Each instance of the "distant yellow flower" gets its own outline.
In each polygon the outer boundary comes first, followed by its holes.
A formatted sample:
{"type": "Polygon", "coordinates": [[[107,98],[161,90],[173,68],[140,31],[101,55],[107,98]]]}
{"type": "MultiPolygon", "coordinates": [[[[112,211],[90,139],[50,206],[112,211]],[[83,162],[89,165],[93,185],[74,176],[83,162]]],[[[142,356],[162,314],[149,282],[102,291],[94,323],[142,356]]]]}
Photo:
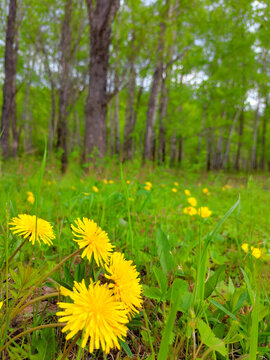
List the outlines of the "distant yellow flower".
{"type": "Polygon", "coordinates": [[[176,188],[172,188],[172,192],[176,193],[177,191],[177,189],[176,188]]]}
{"type": "Polygon", "coordinates": [[[150,191],[151,190],[151,186],[144,186],[144,188],[145,190],[150,191]]]}
{"type": "Polygon", "coordinates": [[[130,180],[126,180],[126,184],[130,184],[130,180]]]}
{"type": "Polygon", "coordinates": [[[128,319],[127,312],[122,303],[113,296],[113,292],[109,289],[107,285],[103,285],[98,282],[94,285],[91,279],[88,289],[83,279],[81,283],[74,282],[73,291],[61,287],[61,294],[68,296],[73,300],[73,303],[58,302],[60,308],[65,309],[56,313],[60,322],[66,322],[66,326],[62,330],[62,332],[70,331],[66,338],[69,339],[82,330],[83,340],[80,347],[85,348],[89,338],[89,352],[91,353],[96,349],[101,349],[108,354],[112,348],[116,348],[120,349],[119,339],[123,340],[127,333],[127,327],[128,319]]]}
{"type": "Polygon", "coordinates": [[[189,197],[187,200],[191,206],[196,207],[197,206],[197,202],[196,198],[192,197],[189,197]]]}
{"type": "Polygon", "coordinates": [[[191,206],[189,207],[185,207],[183,210],[184,213],[189,215],[192,216],[197,214],[197,209],[191,206]]]}
{"type": "Polygon", "coordinates": [[[134,202],[134,198],[130,197],[128,198],[130,202],[131,201],[134,202]]]}
{"type": "Polygon", "coordinates": [[[88,193],[82,193],[86,196],[88,196],[90,194],[88,193]]]}
{"type": "Polygon", "coordinates": [[[152,187],[152,183],[147,181],[146,183],[145,181],[145,185],[149,187],[152,187]]]}
{"type": "Polygon", "coordinates": [[[99,189],[95,186],[93,186],[92,188],[94,192],[97,192],[95,193],[99,192],[99,189]]]}
{"type": "Polygon", "coordinates": [[[184,191],[185,195],[187,196],[191,196],[191,194],[189,190],[187,189],[185,190],[184,191]]]}
{"type": "Polygon", "coordinates": [[[211,216],[212,212],[212,211],[209,210],[208,207],[200,207],[198,210],[198,216],[199,214],[202,218],[206,218],[210,216],[211,216]]]}
{"type": "Polygon", "coordinates": [[[165,184],[161,184],[162,187],[165,187],[165,184]]]}
{"type": "Polygon", "coordinates": [[[28,191],[27,194],[27,201],[31,203],[32,204],[34,204],[35,198],[34,199],[34,194],[32,192],[28,191]]]}
{"type": "Polygon", "coordinates": [[[208,188],[203,188],[203,190],[202,190],[204,194],[208,195],[209,193],[210,195],[208,188]]]}
{"type": "Polygon", "coordinates": [[[108,263],[112,251],[114,246],[110,242],[107,233],[100,228],[94,221],[84,217],[83,220],[79,219],[75,220],[76,228],[72,223],[71,227],[73,235],[79,239],[72,239],[78,243],[80,249],[85,248],[81,256],[85,258],[85,255],[90,262],[93,254],[96,263],[98,266],[104,263],[108,263]]]}
{"type": "Polygon", "coordinates": [[[222,188],[222,191],[225,191],[226,189],[224,185],[222,188]]]}
{"type": "Polygon", "coordinates": [[[75,192],[76,188],[77,187],[72,186],[72,188],[71,186],[72,190],[74,190],[75,192]]]}
{"type": "Polygon", "coordinates": [[[51,185],[51,181],[48,181],[47,184],[50,185],[51,185]]]}
{"type": "Polygon", "coordinates": [[[3,301],[0,301],[0,309],[1,309],[3,305],[3,301]]]}
{"type": "Polygon", "coordinates": [[[260,248],[252,247],[251,246],[252,254],[253,256],[258,259],[259,258],[262,256],[262,252],[260,248]]]}
{"type": "Polygon", "coordinates": [[[108,183],[107,179],[103,179],[103,183],[105,184],[109,184],[108,183]]]}
{"type": "Polygon", "coordinates": [[[179,186],[179,183],[178,182],[174,182],[175,187],[176,186],[179,186]]]}
{"type": "Polygon", "coordinates": [[[241,246],[241,247],[247,254],[249,247],[248,243],[243,243],[241,246]]]}
{"type": "Polygon", "coordinates": [[[113,282],[109,286],[113,291],[117,299],[118,300],[123,302],[125,306],[129,313],[133,313],[138,312],[138,308],[140,308],[142,304],[142,299],[141,295],[142,291],[142,286],[140,285],[139,274],[136,269],[136,265],[132,265],[132,261],[130,259],[129,261],[125,260],[124,255],[118,252],[114,252],[110,259],[110,264],[106,268],[106,269],[110,275],[106,275],[104,276],[113,282]]]}
{"type": "Polygon", "coordinates": [[[198,185],[200,188],[202,184],[200,183],[198,183],[198,185]]]}
{"type": "Polygon", "coordinates": [[[9,223],[11,231],[15,234],[21,235],[24,239],[28,237],[33,246],[36,240],[40,245],[40,240],[46,244],[51,245],[54,238],[55,240],[55,235],[53,231],[52,225],[47,221],[32,215],[24,214],[19,214],[18,217],[14,217],[9,223]]]}
{"type": "Polygon", "coordinates": [[[113,184],[115,182],[113,180],[109,180],[108,182],[109,184],[113,184]]]}

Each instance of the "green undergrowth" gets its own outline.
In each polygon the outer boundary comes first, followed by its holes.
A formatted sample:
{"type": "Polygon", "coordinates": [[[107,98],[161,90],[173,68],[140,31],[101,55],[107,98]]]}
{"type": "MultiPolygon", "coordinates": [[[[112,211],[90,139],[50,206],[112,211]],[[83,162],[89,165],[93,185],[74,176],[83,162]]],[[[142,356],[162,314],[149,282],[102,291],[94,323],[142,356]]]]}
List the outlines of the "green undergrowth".
{"type": "MultiPolygon", "coordinates": [[[[133,260],[139,270],[144,290],[144,306],[129,325],[130,331],[120,353],[111,354],[119,359],[266,359],[270,357],[269,292],[269,224],[270,180],[267,175],[237,175],[221,173],[201,173],[167,169],[160,167],[141,167],[137,164],[114,165],[93,167],[87,173],[75,164],[71,165],[66,175],[60,175],[55,165],[49,162],[41,173],[41,162],[34,159],[30,162],[25,160],[3,167],[0,179],[0,213],[1,223],[0,246],[0,264],[3,269],[7,257],[20,245],[21,239],[7,232],[7,220],[24,212],[48,220],[53,226],[57,236],[52,247],[26,244],[13,260],[8,280],[14,292],[30,290],[32,285],[31,280],[39,277],[77,249],[77,245],[72,239],[70,225],[77,218],[87,217],[97,222],[108,234],[116,249],[124,252],[127,259],[133,260]],[[197,207],[208,207],[212,212],[211,217],[190,216],[182,211],[190,204],[183,190],[188,190],[197,201],[197,207]],[[246,253],[241,247],[244,243],[249,245],[249,249],[259,248],[261,256],[257,259],[250,250],[246,253]],[[35,199],[34,205],[27,201],[27,191],[34,193],[35,199]],[[151,182],[150,190],[145,188],[146,182],[151,182]],[[202,191],[208,188],[208,195],[202,191]],[[93,191],[94,185],[99,191],[93,191]]],[[[20,359],[59,359],[67,346],[64,335],[59,329],[45,328],[14,341],[3,353],[3,358],[20,359]]],[[[5,335],[9,341],[13,332],[55,322],[57,298],[46,302],[41,301],[10,323],[5,335]]],[[[80,280],[85,273],[86,261],[75,258],[66,263],[32,296],[39,296],[56,289],[60,284],[72,289],[73,280],[80,280]]],[[[80,359],[104,359],[103,355],[97,350],[90,358],[87,349],[79,350],[80,339],[71,351],[80,359]]],[[[1,277],[0,300],[5,301],[7,277],[1,277]]]]}

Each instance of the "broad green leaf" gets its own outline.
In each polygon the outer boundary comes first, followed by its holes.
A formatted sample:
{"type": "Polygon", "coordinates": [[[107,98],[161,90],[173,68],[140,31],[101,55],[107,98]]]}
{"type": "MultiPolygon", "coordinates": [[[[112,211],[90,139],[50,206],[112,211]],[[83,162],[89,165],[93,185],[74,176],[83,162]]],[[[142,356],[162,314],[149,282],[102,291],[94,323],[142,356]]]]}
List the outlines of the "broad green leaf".
{"type": "Polygon", "coordinates": [[[206,345],[211,349],[220,353],[221,355],[226,356],[227,352],[224,342],[220,339],[216,337],[212,330],[202,319],[198,319],[198,327],[200,334],[202,343],[206,345]]]}

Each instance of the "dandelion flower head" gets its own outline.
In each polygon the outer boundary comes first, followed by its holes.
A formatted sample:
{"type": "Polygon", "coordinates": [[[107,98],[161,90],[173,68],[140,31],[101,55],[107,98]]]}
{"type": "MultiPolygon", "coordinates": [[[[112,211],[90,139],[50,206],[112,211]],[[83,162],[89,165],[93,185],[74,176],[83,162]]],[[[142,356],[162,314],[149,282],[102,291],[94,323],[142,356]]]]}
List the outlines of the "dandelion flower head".
{"type": "Polygon", "coordinates": [[[187,196],[191,196],[191,194],[189,190],[187,189],[185,190],[184,191],[185,195],[187,196]]]}
{"type": "Polygon", "coordinates": [[[94,186],[92,187],[93,191],[97,193],[99,190],[96,186],[94,186]]]}
{"type": "Polygon", "coordinates": [[[189,197],[187,201],[188,201],[191,206],[196,207],[197,206],[197,202],[196,198],[192,197],[189,197]]]}
{"type": "Polygon", "coordinates": [[[152,183],[147,181],[146,180],[145,185],[151,188],[152,187],[152,183]]]}
{"type": "Polygon", "coordinates": [[[3,305],[3,301],[0,301],[0,309],[1,309],[3,305]]]}
{"type": "Polygon", "coordinates": [[[109,184],[108,183],[107,179],[103,179],[103,183],[105,184],[109,184]]]}
{"type": "Polygon", "coordinates": [[[208,195],[209,194],[211,193],[209,192],[208,188],[203,188],[203,190],[202,190],[204,194],[208,195]]]}
{"type": "Polygon", "coordinates": [[[207,217],[211,216],[212,212],[208,207],[200,207],[198,210],[198,215],[199,215],[203,218],[209,218],[207,217]]]}
{"type": "Polygon", "coordinates": [[[126,184],[130,184],[130,180],[126,180],[126,184]]]}
{"type": "Polygon", "coordinates": [[[46,244],[51,245],[54,238],[55,240],[55,235],[51,224],[45,220],[44,220],[33,215],[23,214],[19,214],[18,217],[14,217],[9,224],[12,232],[19,235],[23,236],[25,238],[29,237],[29,241],[34,245],[36,240],[40,245],[40,240],[46,244]]]}
{"type": "Polygon", "coordinates": [[[262,256],[262,252],[260,248],[254,247],[252,246],[251,248],[252,254],[256,259],[260,258],[262,256]]]}
{"type": "Polygon", "coordinates": [[[243,243],[241,246],[241,247],[247,254],[249,247],[248,243],[243,243]]]}
{"type": "Polygon", "coordinates": [[[98,266],[104,263],[108,263],[110,256],[114,246],[110,242],[107,233],[100,228],[94,221],[87,218],[83,218],[82,220],[78,218],[75,222],[76,226],[71,225],[72,233],[78,239],[74,239],[78,244],[80,248],[85,248],[81,256],[85,258],[85,255],[90,262],[93,254],[96,263],[98,266]]]}
{"type": "Polygon", "coordinates": [[[61,287],[61,294],[68,296],[73,300],[73,303],[58,302],[58,306],[65,310],[57,312],[60,322],[66,322],[66,326],[62,330],[63,332],[70,331],[66,338],[70,340],[78,331],[83,331],[82,349],[86,346],[88,340],[90,337],[89,348],[90,354],[96,349],[101,349],[108,354],[112,348],[116,348],[120,349],[119,339],[123,340],[127,333],[127,329],[126,325],[128,321],[127,311],[121,302],[117,300],[107,285],[102,285],[98,282],[95,284],[91,281],[87,289],[84,279],[81,283],[74,282],[73,291],[61,287]]]}
{"type": "Polygon", "coordinates": [[[177,189],[176,188],[172,188],[172,192],[176,193],[177,191],[177,189]]]}
{"type": "Polygon", "coordinates": [[[125,305],[129,313],[139,312],[137,309],[141,307],[142,303],[142,299],[141,295],[142,291],[142,286],[141,286],[138,278],[139,274],[136,269],[136,265],[132,265],[132,261],[125,260],[124,255],[118,252],[114,252],[110,259],[110,264],[106,266],[106,269],[109,274],[104,276],[113,282],[109,286],[113,291],[117,299],[122,301],[125,305]]]}
{"type": "Polygon", "coordinates": [[[144,186],[144,189],[148,191],[152,190],[151,189],[151,187],[149,186],[144,186]]]}
{"type": "Polygon", "coordinates": [[[32,192],[28,191],[27,194],[27,201],[31,203],[32,204],[34,204],[35,198],[34,199],[34,194],[32,192]]]}
{"type": "Polygon", "coordinates": [[[114,180],[109,180],[108,182],[109,184],[113,184],[114,182],[114,180]]]}
{"type": "Polygon", "coordinates": [[[179,186],[179,183],[178,182],[174,182],[175,187],[176,186],[179,186]]]}
{"type": "Polygon", "coordinates": [[[191,206],[190,207],[186,207],[183,209],[183,213],[186,214],[191,215],[189,216],[193,216],[197,214],[197,209],[191,206]]]}

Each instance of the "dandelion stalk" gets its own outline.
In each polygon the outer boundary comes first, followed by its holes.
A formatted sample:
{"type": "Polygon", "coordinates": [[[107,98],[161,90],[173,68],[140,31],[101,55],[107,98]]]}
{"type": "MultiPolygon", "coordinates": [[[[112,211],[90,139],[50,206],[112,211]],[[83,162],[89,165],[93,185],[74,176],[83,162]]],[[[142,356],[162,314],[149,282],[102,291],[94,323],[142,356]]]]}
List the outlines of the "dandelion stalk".
{"type": "Polygon", "coordinates": [[[62,327],[67,325],[64,323],[50,323],[52,324],[39,325],[41,326],[34,327],[24,331],[20,333],[13,338],[9,341],[1,348],[0,349],[0,353],[6,349],[10,344],[21,337],[31,333],[37,330],[40,330],[46,328],[62,327]]]}
{"type": "Polygon", "coordinates": [[[81,333],[78,333],[74,339],[72,341],[65,351],[62,357],[61,356],[61,360],[67,359],[66,358],[67,356],[70,352],[73,347],[74,346],[81,335],[81,333]]]}

